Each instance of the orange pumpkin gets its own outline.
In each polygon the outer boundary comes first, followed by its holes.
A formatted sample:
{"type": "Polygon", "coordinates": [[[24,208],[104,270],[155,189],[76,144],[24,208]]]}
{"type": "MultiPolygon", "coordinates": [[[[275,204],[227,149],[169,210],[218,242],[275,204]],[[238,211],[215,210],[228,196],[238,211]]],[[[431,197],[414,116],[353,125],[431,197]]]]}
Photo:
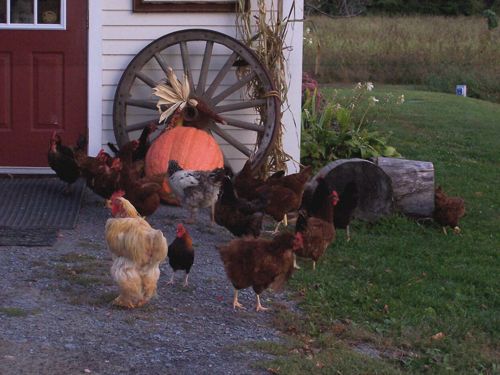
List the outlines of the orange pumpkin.
{"type": "MultiPolygon", "coordinates": [[[[224,164],[222,151],[213,137],[205,131],[190,127],[178,126],[161,134],[152,144],[148,151],[145,161],[145,171],[148,176],[166,172],[168,167],[169,160],[176,160],[182,168],[193,170],[211,170],[217,168],[223,167],[224,164]]],[[[179,204],[170,188],[166,179],[163,184],[163,188],[160,195],[162,200],[170,204],[179,204]]]]}

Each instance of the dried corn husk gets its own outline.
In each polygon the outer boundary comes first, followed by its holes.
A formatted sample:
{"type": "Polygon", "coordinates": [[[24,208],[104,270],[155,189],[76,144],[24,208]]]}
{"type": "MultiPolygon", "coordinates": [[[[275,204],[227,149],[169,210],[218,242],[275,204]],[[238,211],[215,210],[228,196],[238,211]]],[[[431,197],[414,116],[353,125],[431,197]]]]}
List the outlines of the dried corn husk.
{"type": "Polygon", "coordinates": [[[153,88],[153,94],[160,98],[156,104],[160,114],[159,122],[163,122],[175,112],[178,108],[182,110],[186,104],[190,104],[191,106],[196,107],[198,103],[196,100],[189,97],[190,93],[190,88],[188,79],[186,75],[184,75],[183,84],[179,81],[172,68],[167,68],[167,82],[158,84],[157,86],[153,88]],[[165,110],[161,107],[165,105],[169,107],[165,110]]]}

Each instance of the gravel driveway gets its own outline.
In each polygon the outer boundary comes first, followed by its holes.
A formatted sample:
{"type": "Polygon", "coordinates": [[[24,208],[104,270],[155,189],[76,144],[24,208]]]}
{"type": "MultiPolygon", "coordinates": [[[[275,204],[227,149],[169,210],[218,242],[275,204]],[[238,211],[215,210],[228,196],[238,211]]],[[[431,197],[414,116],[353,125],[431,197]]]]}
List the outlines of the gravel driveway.
{"type": "MultiPolygon", "coordinates": [[[[270,357],[253,349],[249,343],[257,341],[280,341],[280,334],[271,327],[272,312],[254,313],[255,296],[250,289],[240,293],[240,302],[247,306],[248,310],[235,312],[232,308],[232,287],[226,276],[215,245],[226,242],[232,238],[229,232],[218,226],[210,226],[207,212],[202,212],[196,225],[187,226],[195,246],[195,262],[190,275],[188,288],[182,287],[183,273],[177,273],[176,286],[167,285],[171,272],[168,263],[162,265],[157,297],[140,309],[124,310],[111,306],[110,302],[117,294],[117,287],[113,284],[109,271],[111,258],[104,241],[104,226],[109,214],[98,197],[86,190],[76,230],[61,230],[59,239],[53,247],[0,247],[0,373],[4,375],[35,374],[209,374],[254,374],[263,373],[254,364],[270,357]]],[[[163,231],[169,243],[175,237],[175,225],[187,216],[187,212],[178,207],[162,206],[150,219],[152,226],[163,231]]],[[[284,303],[283,297],[264,292],[263,304],[284,303]]]]}

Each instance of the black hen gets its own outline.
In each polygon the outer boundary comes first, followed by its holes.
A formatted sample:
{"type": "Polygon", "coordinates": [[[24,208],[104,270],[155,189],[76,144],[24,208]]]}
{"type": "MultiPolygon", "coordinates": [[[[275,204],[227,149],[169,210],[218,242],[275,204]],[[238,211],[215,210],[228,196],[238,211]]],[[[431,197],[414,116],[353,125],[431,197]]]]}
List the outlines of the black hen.
{"type": "Polygon", "coordinates": [[[263,217],[264,215],[261,211],[265,208],[266,204],[265,200],[248,201],[236,196],[234,190],[230,177],[226,177],[223,182],[219,196],[215,206],[214,217],[217,224],[223,226],[229,230],[233,235],[238,236],[252,235],[256,238],[260,235],[263,217]]]}
{"type": "Polygon", "coordinates": [[[347,241],[351,240],[350,239],[350,235],[349,226],[354,214],[354,211],[358,205],[359,195],[357,186],[355,182],[352,181],[346,184],[342,192],[339,193],[339,202],[335,207],[334,224],[335,228],[346,229],[347,235],[347,241]]]}
{"type": "Polygon", "coordinates": [[[54,131],[50,140],[48,154],[48,164],[55,172],[58,178],[67,183],[63,193],[67,194],[70,193],[72,184],[80,177],[80,170],[75,160],[75,156],[73,150],[69,147],[62,144],[61,137],[54,131]]]}
{"type": "MultiPolygon", "coordinates": [[[[140,136],[138,140],[138,145],[134,149],[131,155],[133,161],[144,160],[147,152],[150,146],[149,137],[157,128],[156,124],[152,123],[143,129],[140,136]]],[[[126,145],[119,149],[112,143],[108,141],[108,146],[115,155],[117,157],[124,158],[123,152],[122,152],[124,148],[127,149],[126,145]]]]}

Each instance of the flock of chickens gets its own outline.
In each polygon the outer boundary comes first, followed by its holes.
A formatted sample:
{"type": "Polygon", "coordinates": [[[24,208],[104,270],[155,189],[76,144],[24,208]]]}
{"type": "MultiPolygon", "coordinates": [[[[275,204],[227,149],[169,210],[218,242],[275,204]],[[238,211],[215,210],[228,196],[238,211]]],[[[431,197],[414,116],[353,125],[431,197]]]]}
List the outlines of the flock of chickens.
{"type": "MultiPolygon", "coordinates": [[[[82,175],[88,187],[106,200],[112,216],[107,222],[105,230],[107,244],[113,256],[112,276],[121,291],[114,304],[128,308],[138,307],[148,302],[155,294],[160,272],[159,266],[167,257],[173,273],[169,283],[173,283],[176,270],[185,272],[184,286],[188,286],[188,276],[194,261],[193,241],[183,224],[178,224],[176,237],[169,245],[161,231],[152,228],[146,220],[159,207],[162,182],[166,179],[182,205],[190,211],[189,223],[195,223],[198,209],[211,208],[211,221],[228,229],[236,238],[218,248],[227,276],[234,288],[233,308],[243,308],[238,299],[238,290],[252,287],[256,295],[256,311],[267,310],[260,303],[260,294],[268,288],[278,289],[289,279],[296,265],[296,256],[313,259],[313,268],[335,238],[335,224],[348,225],[356,206],[355,195],[344,191],[342,197],[329,189],[326,180],[318,177],[315,190],[304,192],[312,173],[311,167],[305,167],[298,173],[286,175],[282,170],[265,179],[254,177],[249,160],[235,177],[222,168],[206,171],[183,170],[176,160],[170,160],[166,174],[144,176],[144,159],[149,146],[149,135],[157,129],[154,124],[145,128],[138,140],[133,140],[119,149],[109,145],[116,155],[112,156],[102,150],[94,157],[87,156],[85,140],[80,138],[75,147],[64,146],[58,133],[52,134],[48,155],[49,164],[60,179],[67,183],[64,193],[70,192],[72,184],[82,175]],[[279,223],[272,236],[261,236],[263,219],[266,214],[279,223]],[[279,225],[291,212],[298,212],[293,233],[286,230],[278,231],[279,225]],[[338,202],[344,203],[339,211],[335,208],[338,202]],[[344,196],[347,202],[342,202],[344,196]]],[[[440,212],[439,222],[443,225],[456,226],[463,213],[463,199],[446,197],[440,190],[440,201],[436,192],[436,212],[440,212]]]]}

